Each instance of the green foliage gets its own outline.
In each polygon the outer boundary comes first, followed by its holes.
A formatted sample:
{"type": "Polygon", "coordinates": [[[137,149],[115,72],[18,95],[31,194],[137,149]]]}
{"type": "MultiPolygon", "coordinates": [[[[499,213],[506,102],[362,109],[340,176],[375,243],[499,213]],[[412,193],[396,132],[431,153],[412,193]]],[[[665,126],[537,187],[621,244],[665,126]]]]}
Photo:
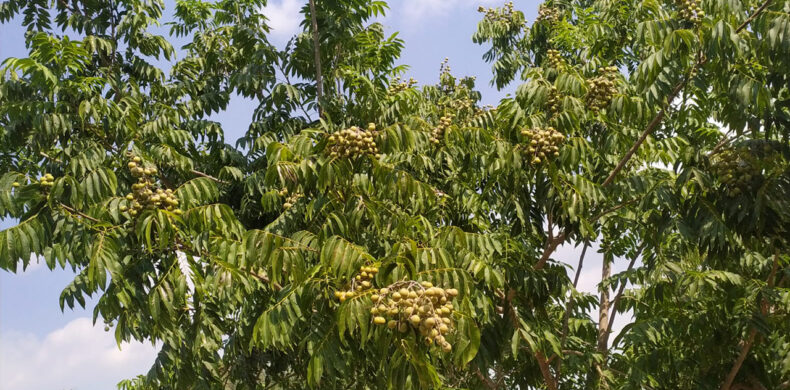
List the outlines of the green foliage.
{"type": "Polygon", "coordinates": [[[0,4],[0,22],[21,15],[29,57],[5,59],[0,67],[0,216],[20,221],[0,234],[0,268],[13,272],[39,255],[50,268],[69,267],[78,275],[61,293],[60,307],[84,305],[88,296],[99,296],[93,315],[111,326],[117,341],[148,340],[163,346],[149,373],[120,383],[120,389],[233,388],[409,388],[686,389],[787,388],[790,375],[790,143],[790,2],[702,1],[700,11],[682,2],[550,0],[539,7],[539,19],[530,24],[512,4],[485,10],[472,40],[488,47],[483,60],[492,63],[493,84],[500,88],[518,80],[515,96],[482,108],[474,77],[456,77],[444,61],[437,86],[400,82],[397,61],[404,42],[369,20],[386,12],[385,2],[364,0],[322,1],[302,8],[304,30],[280,50],[270,44],[261,1],[177,1],[169,35],[188,41],[178,53],[166,38],[147,31],[162,19],[162,2],[48,2],[10,0],[0,4]],[[362,266],[380,269],[369,283],[377,289],[411,280],[459,290],[453,304],[450,353],[429,347],[414,328],[402,333],[373,323],[371,288],[338,301],[334,293],[347,290],[362,266]],[[597,241],[605,261],[599,296],[580,293],[556,251],[560,244],[585,245],[597,241]],[[209,116],[225,109],[235,93],[259,103],[245,135],[234,145],[225,144],[223,128],[209,116]],[[139,176],[128,165],[135,156],[153,186],[175,196],[171,207],[132,207],[139,176]],[[369,126],[367,150],[332,155],[344,128],[369,126]],[[629,325],[615,334],[609,326],[612,316],[631,313],[629,325]],[[607,266],[618,258],[632,261],[627,270],[613,276],[607,266]],[[320,60],[324,95],[318,97],[316,57],[320,60]],[[317,53],[311,32],[313,17],[319,27],[317,53]],[[168,60],[169,70],[152,65],[153,58],[168,60]]]}

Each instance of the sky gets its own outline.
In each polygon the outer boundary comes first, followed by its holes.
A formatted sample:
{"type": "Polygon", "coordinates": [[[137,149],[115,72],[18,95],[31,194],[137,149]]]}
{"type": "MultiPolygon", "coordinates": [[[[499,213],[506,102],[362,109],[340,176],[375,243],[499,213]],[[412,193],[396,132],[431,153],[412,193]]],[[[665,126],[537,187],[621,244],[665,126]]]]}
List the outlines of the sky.
{"type": "MultiPolygon", "coordinates": [[[[92,325],[92,311],[96,300],[88,300],[86,308],[60,310],[58,299],[61,291],[74,277],[72,270],[51,270],[33,261],[27,270],[14,273],[0,271],[0,390],[101,390],[114,388],[118,381],[146,372],[155,359],[156,348],[150,344],[128,343],[118,347],[111,332],[105,332],[103,322],[92,325]]],[[[492,0],[391,0],[388,15],[380,20],[389,32],[398,32],[406,43],[400,63],[411,66],[404,77],[413,77],[421,83],[432,84],[438,80],[439,64],[447,57],[455,75],[475,75],[483,97],[483,104],[497,105],[499,100],[515,89],[515,85],[500,91],[490,86],[491,68],[481,58],[485,48],[472,43],[471,38],[480,17],[478,6],[497,6],[505,2],[492,0]]],[[[297,31],[300,18],[298,12],[305,0],[271,0],[263,12],[270,20],[272,42],[281,46],[297,31]]],[[[253,102],[240,98],[234,98],[227,110],[213,117],[223,125],[228,143],[233,143],[247,129],[254,107],[253,102]]],[[[10,57],[26,57],[24,34],[18,19],[0,26],[0,60],[10,57]]],[[[601,256],[593,246],[587,253],[579,287],[583,291],[595,293],[600,279],[601,256]]],[[[554,257],[573,266],[577,263],[581,247],[566,245],[559,248],[554,257]]],[[[517,8],[525,12],[528,21],[534,21],[540,1],[523,1],[514,1],[517,8]]],[[[617,259],[613,267],[615,273],[624,270],[628,260],[617,259]]],[[[14,221],[0,221],[0,230],[12,226],[14,221]]],[[[628,316],[620,316],[615,328],[621,328],[628,316]]],[[[173,1],[167,0],[165,15],[172,11],[173,1]]],[[[163,28],[158,33],[163,34],[167,31],[163,28]]]]}

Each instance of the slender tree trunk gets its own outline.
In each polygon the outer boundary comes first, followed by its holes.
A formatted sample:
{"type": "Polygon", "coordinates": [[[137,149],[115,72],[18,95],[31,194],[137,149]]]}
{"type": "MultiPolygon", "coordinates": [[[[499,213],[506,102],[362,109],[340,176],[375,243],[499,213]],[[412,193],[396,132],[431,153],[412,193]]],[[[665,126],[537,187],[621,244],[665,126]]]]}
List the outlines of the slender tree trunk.
{"type": "MultiPolygon", "coordinates": [[[[608,286],[600,289],[599,308],[598,338],[597,349],[598,351],[604,353],[607,349],[608,333],[608,329],[610,310],[610,294],[608,286]]],[[[602,264],[602,275],[601,282],[608,280],[611,276],[611,260],[608,255],[605,255],[602,264]]]]}
{"type": "Polygon", "coordinates": [[[312,34],[314,50],[315,71],[319,118],[322,114],[321,103],[323,96],[323,82],[319,40],[319,36],[315,0],[309,0],[309,3],[311,15],[312,34]]]}

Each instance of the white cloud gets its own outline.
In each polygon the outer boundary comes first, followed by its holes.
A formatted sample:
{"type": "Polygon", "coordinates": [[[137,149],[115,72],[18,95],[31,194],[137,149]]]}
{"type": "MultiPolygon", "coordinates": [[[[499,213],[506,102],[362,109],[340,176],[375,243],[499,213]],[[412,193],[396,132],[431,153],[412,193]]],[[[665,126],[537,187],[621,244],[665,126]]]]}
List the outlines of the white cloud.
{"type": "Polygon", "coordinates": [[[275,42],[283,44],[300,30],[300,24],[302,17],[299,12],[305,2],[300,0],[272,0],[263,8],[262,13],[269,19],[268,24],[272,29],[271,36],[275,42]]]}
{"type": "Polygon", "coordinates": [[[418,22],[422,22],[429,18],[448,18],[450,13],[455,10],[464,9],[475,9],[479,6],[488,4],[505,3],[501,0],[404,0],[400,2],[401,6],[397,11],[401,14],[405,25],[413,25],[418,22]]]}
{"type": "Polygon", "coordinates": [[[90,317],[80,317],[41,338],[27,332],[7,331],[0,335],[0,390],[67,389],[78,390],[113,389],[120,380],[146,373],[155,359],[157,349],[149,344],[135,343],[122,344],[122,349],[118,349],[112,332],[104,332],[102,322],[93,327],[90,317]]]}

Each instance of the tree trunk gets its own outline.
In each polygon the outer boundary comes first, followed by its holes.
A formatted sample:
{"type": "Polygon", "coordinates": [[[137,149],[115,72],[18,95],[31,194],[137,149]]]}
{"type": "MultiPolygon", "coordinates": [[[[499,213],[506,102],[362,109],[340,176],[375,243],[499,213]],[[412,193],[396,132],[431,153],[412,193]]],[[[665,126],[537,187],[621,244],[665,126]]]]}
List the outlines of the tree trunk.
{"type": "MultiPolygon", "coordinates": [[[[597,348],[598,352],[604,353],[607,349],[610,308],[610,295],[608,286],[600,289],[599,308],[598,339],[597,348]]],[[[601,282],[607,281],[611,276],[611,260],[607,254],[602,261],[602,277],[601,282]]]]}

